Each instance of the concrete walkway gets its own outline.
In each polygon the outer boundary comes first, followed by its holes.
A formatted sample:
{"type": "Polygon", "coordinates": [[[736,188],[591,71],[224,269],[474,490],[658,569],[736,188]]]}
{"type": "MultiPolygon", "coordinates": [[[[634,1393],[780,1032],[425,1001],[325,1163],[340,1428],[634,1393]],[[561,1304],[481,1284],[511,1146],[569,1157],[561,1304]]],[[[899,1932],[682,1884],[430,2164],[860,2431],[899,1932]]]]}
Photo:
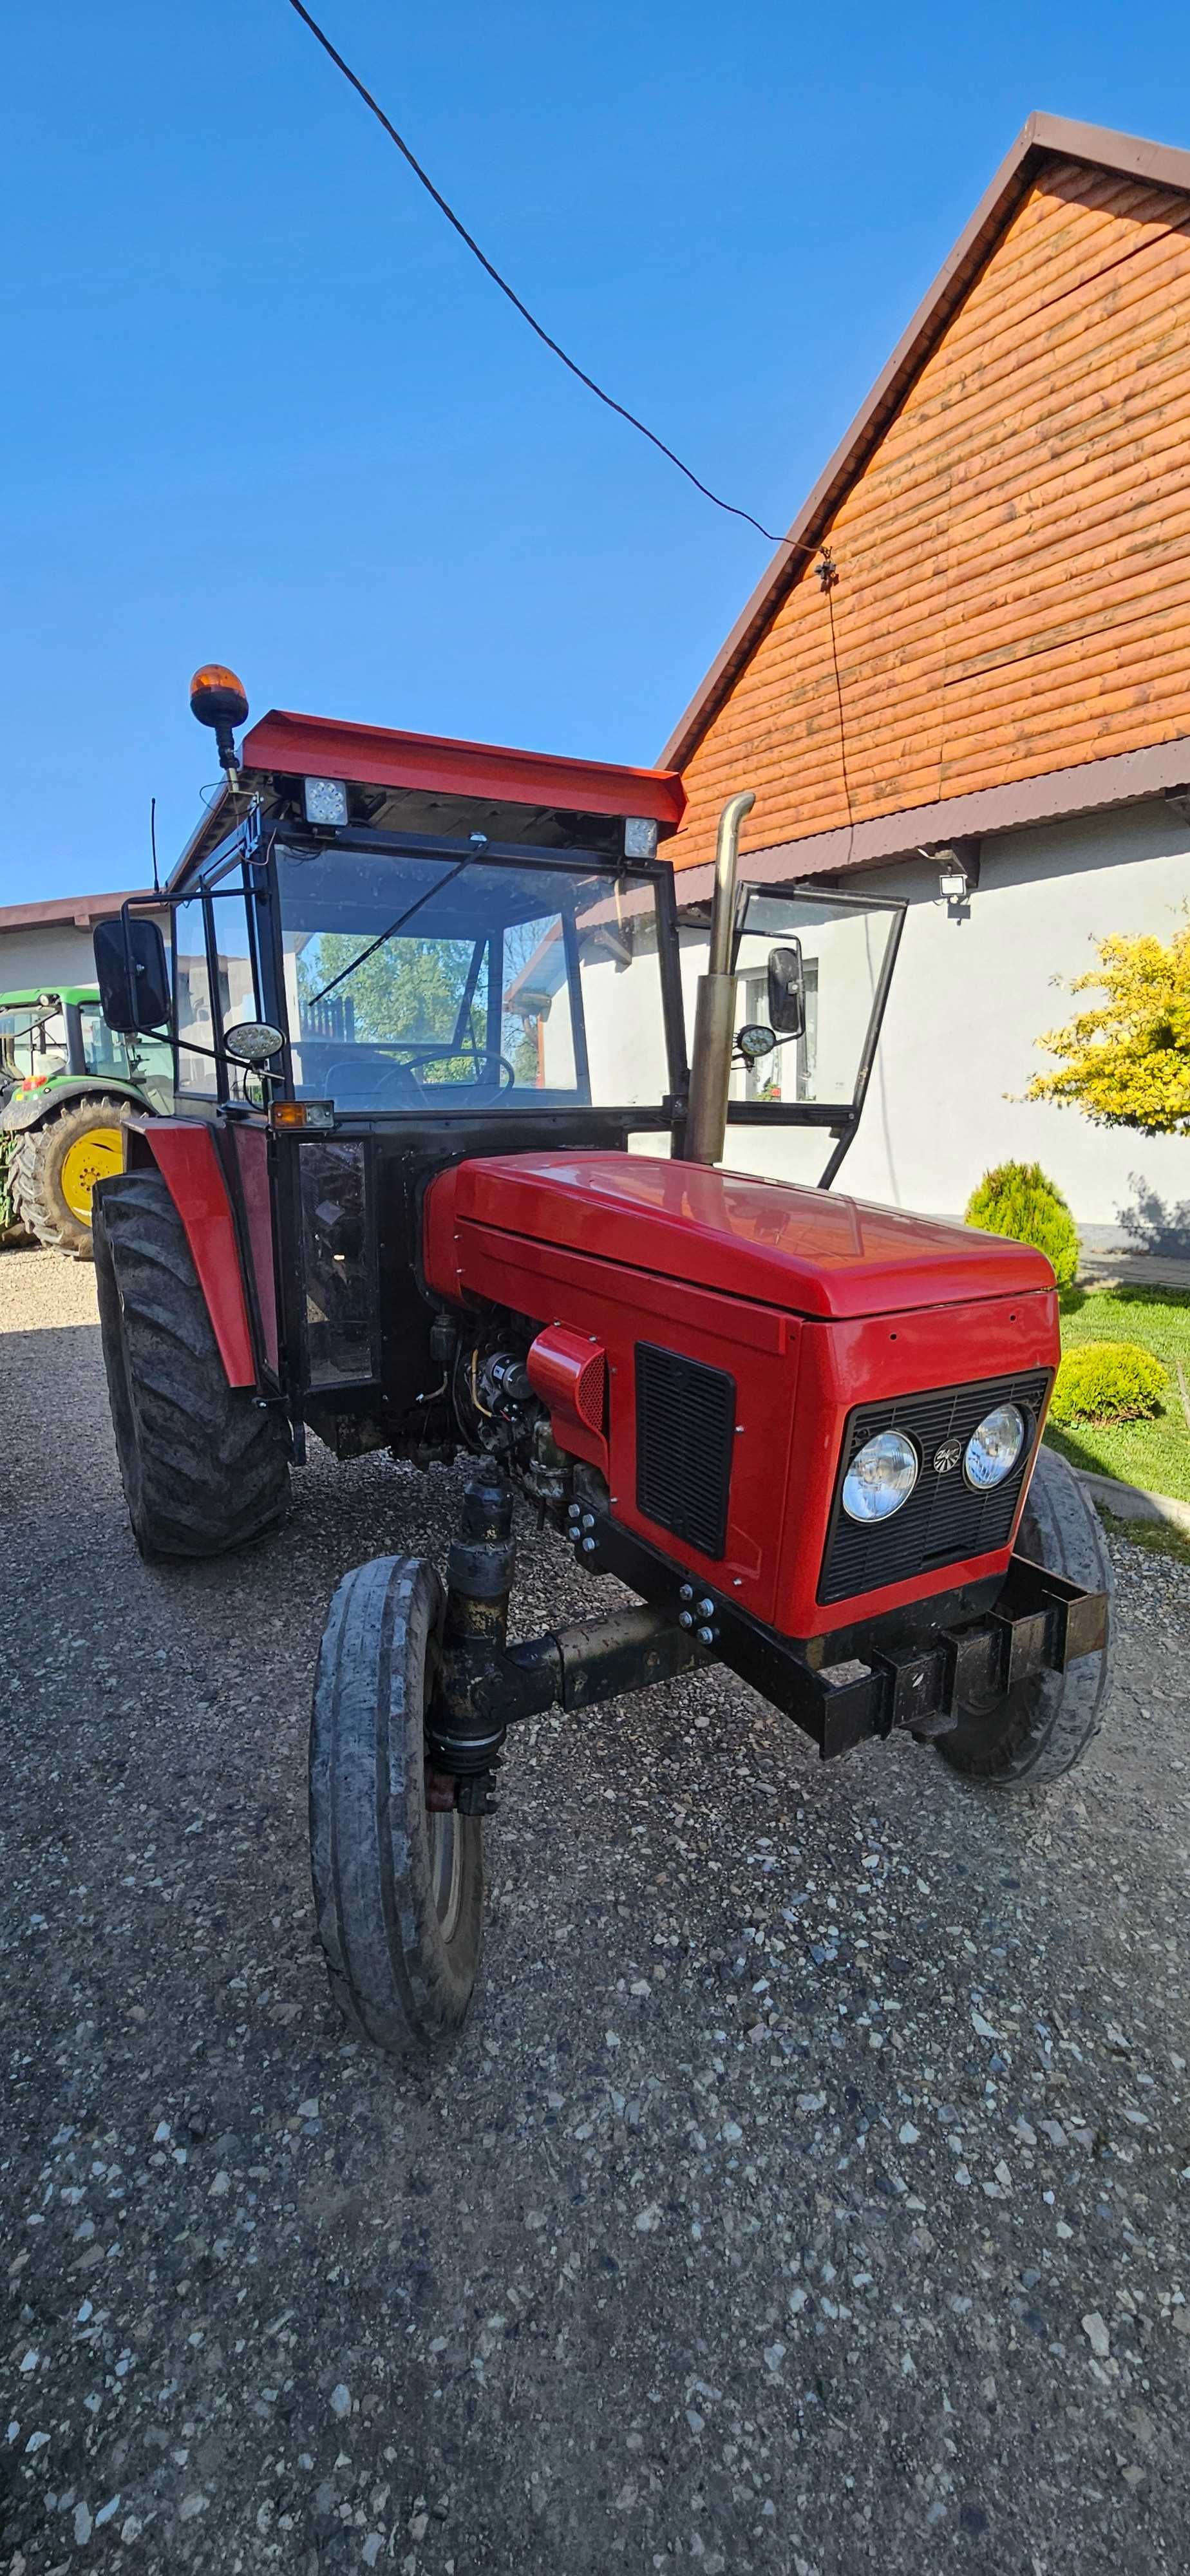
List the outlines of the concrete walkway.
{"type": "Polygon", "coordinates": [[[1140,1251],[1089,1252],[1084,1250],[1078,1274],[1078,1284],[1085,1288],[1112,1286],[1159,1287],[1174,1288],[1190,1295],[1190,1257],[1168,1256],[1140,1251]]]}

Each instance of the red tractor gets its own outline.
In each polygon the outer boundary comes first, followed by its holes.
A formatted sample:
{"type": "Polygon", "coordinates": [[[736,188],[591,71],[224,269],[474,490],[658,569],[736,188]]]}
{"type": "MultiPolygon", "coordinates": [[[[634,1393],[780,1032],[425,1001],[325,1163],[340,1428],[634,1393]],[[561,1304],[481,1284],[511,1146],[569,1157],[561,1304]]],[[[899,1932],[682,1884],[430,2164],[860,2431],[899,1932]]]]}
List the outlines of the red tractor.
{"type": "Polygon", "coordinates": [[[736,839],[745,796],[724,810],[717,867],[676,879],[658,847],[682,817],[678,777],[272,713],[233,748],[247,705],[231,674],[196,681],[195,711],[216,727],[227,782],[171,880],[172,964],[156,925],[130,907],[94,937],[105,1015],[119,1033],[172,1032],[177,1114],[126,1130],[126,1170],[97,1189],[95,1249],[105,1359],[124,1489],[139,1547],[156,1558],[212,1555],[259,1538],[281,1520],[307,1425],[342,1458],[379,1448],[426,1466],[467,1450],[476,1460],[444,1579],[424,1557],[374,1559],[339,1584],[320,1648],[311,1740],[310,1804],[317,1913],[333,1991],[353,2026],[382,2048],[416,2055],[458,2031],[477,1979],[483,1910],[483,1828],[509,1728],[554,1705],[570,1711],[719,1659],[747,1679],[831,1756],[901,1728],[976,1782],[1038,1784],[1067,1769],[1094,1735],[1106,1685],[1108,1566],[1097,1520],[1071,1471],[1039,1445],[1059,1350],[1055,1280],[1043,1256],[1011,1242],[828,1194],[863,1105],[904,907],[768,884],[736,892],[736,839]],[[522,1643],[507,1637],[514,1487],[571,1543],[584,1570],[617,1576],[636,1604],[522,1643]],[[817,1187],[718,1168],[728,1119],[769,1163],[818,1130],[834,1142],[817,1187]],[[684,988],[697,977],[693,1075],[686,1059],[684,988]]]}

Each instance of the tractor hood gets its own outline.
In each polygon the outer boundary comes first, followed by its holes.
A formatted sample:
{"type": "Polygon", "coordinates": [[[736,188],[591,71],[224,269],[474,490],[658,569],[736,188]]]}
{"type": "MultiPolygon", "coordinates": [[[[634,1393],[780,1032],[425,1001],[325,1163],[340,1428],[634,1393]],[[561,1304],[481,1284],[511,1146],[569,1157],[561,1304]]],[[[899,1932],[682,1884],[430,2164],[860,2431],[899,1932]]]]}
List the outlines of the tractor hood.
{"type": "Polygon", "coordinates": [[[467,1160],[436,1179],[427,1212],[439,1270],[452,1227],[460,1223],[569,1249],[615,1265],[710,1288],[809,1318],[847,1320],[1054,1289],[1054,1272],[1045,1257],[1030,1247],[943,1220],[930,1219],[813,1189],[673,1160],[608,1152],[535,1154],[467,1160]]]}

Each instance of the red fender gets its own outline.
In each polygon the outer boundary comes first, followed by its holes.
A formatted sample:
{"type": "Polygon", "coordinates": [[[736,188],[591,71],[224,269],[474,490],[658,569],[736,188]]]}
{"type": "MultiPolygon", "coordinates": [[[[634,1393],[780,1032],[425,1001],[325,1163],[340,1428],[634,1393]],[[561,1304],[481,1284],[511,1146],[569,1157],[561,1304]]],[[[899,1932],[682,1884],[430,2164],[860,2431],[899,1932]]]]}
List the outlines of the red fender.
{"type": "Polygon", "coordinates": [[[153,1118],[136,1131],[164,1179],[182,1221],[229,1384],[233,1387],[255,1386],[257,1377],[235,1224],[213,1130],[206,1123],[153,1118]]]}

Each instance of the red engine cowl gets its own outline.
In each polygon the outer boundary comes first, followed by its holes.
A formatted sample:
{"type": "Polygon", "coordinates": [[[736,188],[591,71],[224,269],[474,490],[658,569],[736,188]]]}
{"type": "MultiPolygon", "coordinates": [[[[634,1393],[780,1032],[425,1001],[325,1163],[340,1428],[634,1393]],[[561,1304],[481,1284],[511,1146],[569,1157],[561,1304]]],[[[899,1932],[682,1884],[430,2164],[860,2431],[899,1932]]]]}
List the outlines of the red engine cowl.
{"type": "Polygon", "coordinates": [[[426,1194],[424,1256],[426,1283],[455,1306],[483,1299],[548,1328],[529,1366],[562,1450],[606,1467],[615,1518],[782,1634],[804,1639],[998,1571],[1007,1563],[1021,1500],[991,1549],[931,1560],[893,1582],[874,1582],[869,1558],[862,1591],[825,1602],[823,1569],[847,1425],[856,1407],[1035,1375],[1032,1425],[1038,1434],[1058,1349],[1057,1302],[1050,1265],[1034,1250],[958,1226],[731,1172],[636,1155],[558,1153],[467,1161],[439,1175],[426,1194]],[[582,1355],[606,1361],[605,1416],[597,1429],[582,1355]],[[687,1484],[655,1515],[668,1452],[687,1484]],[[701,1409],[699,1441],[669,1437],[687,1404],[701,1409]]]}

